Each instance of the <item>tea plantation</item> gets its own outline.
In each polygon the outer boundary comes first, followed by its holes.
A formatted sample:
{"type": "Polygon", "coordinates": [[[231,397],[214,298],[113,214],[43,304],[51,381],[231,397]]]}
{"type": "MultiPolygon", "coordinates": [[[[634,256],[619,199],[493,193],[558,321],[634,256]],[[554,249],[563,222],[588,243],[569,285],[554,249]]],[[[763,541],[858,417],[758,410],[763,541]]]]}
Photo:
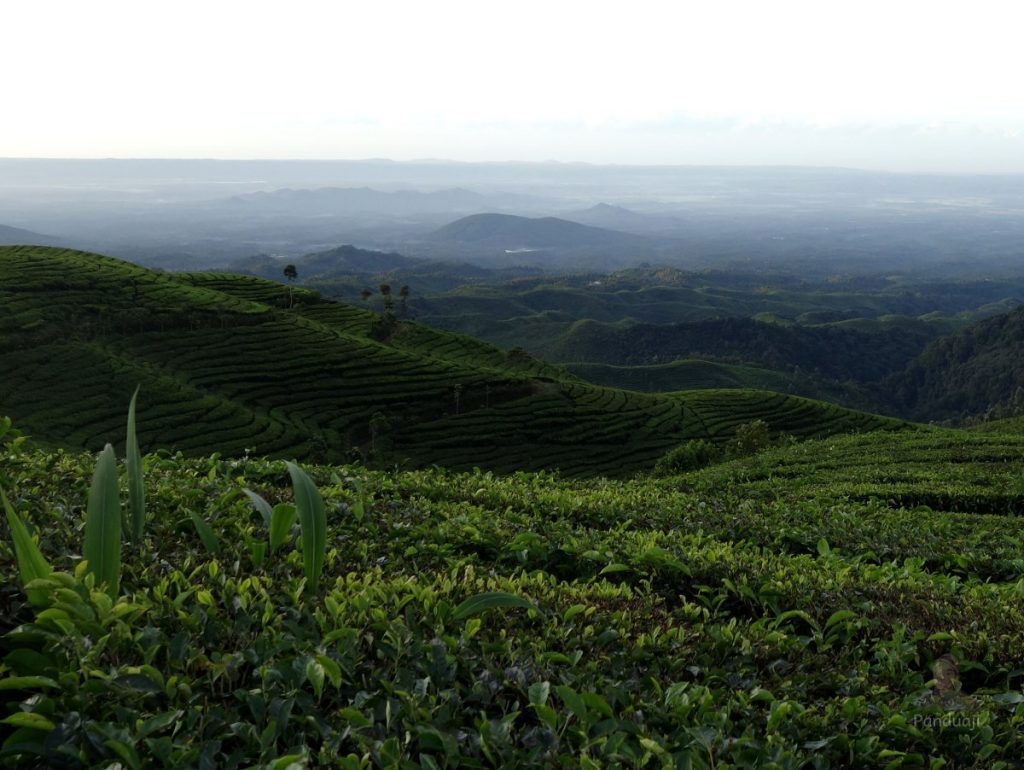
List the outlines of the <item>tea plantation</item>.
{"type": "Polygon", "coordinates": [[[651,467],[666,450],[689,438],[728,438],[737,424],[762,418],[775,434],[824,435],[852,430],[908,427],[906,423],[803,399],[757,391],[727,390],[671,395],[643,394],[588,384],[517,351],[505,351],[462,335],[445,333],[341,303],[324,301],[315,293],[256,278],[214,274],[166,274],[93,254],[48,248],[0,246],[0,350],[5,368],[0,383],[0,410],[36,439],[57,446],[97,450],[120,436],[124,405],[138,384],[143,395],[138,425],[142,446],[175,448],[189,454],[259,455],[326,462],[360,461],[383,467],[420,467],[436,464],[465,471],[477,467],[503,472],[558,469],[573,476],[626,475],[651,467]]]}
{"type": "Polygon", "coordinates": [[[306,529],[290,516],[300,501],[283,463],[264,459],[191,458],[161,450],[143,458],[147,512],[144,537],[123,543],[120,588],[111,596],[81,564],[83,511],[96,461],[89,453],[37,449],[17,438],[0,445],[1,481],[14,516],[31,527],[54,574],[28,584],[38,595],[29,603],[7,529],[0,541],[0,765],[6,768],[603,767],[688,768],[771,767],[1020,767],[1024,754],[1024,548],[1014,491],[1022,471],[1020,437],[938,431],[906,434],[877,433],[799,443],[673,478],[577,481],[546,473],[459,473],[435,469],[380,473],[360,466],[305,466],[325,501],[324,568],[315,591],[303,571],[306,529]],[[940,490],[928,508],[917,498],[934,490],[940,490]],[[243,488],[267,500],[263,513],[243,488]]]}

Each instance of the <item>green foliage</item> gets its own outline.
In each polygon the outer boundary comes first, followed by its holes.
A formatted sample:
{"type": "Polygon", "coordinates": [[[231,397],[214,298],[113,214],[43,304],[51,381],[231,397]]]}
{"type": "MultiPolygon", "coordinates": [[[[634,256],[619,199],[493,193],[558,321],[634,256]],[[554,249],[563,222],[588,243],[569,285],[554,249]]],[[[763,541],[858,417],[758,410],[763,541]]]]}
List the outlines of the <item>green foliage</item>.
{"type": "Polygon", "coordinates": [[[743,423],[735,427],[735,437],[728,443],[727,451],[731,456],[740,457],[756,454],[769,446],[771,441],[768,425],[762,420],[758,419],[748,423],[743,423]]]}
{"type": "Polygon", "coordinates": [[[82,548],[82,554],[88,565],[89,572],[95,576],[97,586],[103,586],[111,597],[116,597],[119,589],[121,569],[122,514],[115,454],[112,446],[108,444],[99,455],[89,492],[82,548]]]}
{"type": "Polygon", "coordinates": [[[22,445],[26,442],[26,437],[18,430],[13,427],[13,423],[10,417],[4,416],[0,416],[0,450],[13,454],[17,453],[22,445]]]}
{"type": "Polygon", "coordinates": [[[308,475],[295,463],[289,461],[286,465],[292,480],[296,511],[302,534],[302,550],[307,589],[313,593],[317,592],[326,554],[326,515],[324,503],[318,489],[308,475]]]}
{"type": "Polygon", "coordinates": [[[719,461],[724,456],[721,448],[705,440],[695,440],[686,442],[666,453],[655,465],[653,472],[655,476],[666,476],[700,469],[719,461]]]}
{"type": "Polygon", "coordinates": [[[270,529],[273,517],[273,511],[271,506],[263,497],[249,489],[245,488],[242,491],[250,500],[255,508],[260,514],[264,524],[270,529]]]}
{"type": "Polygon", "coordinates": [[[296,506],[285,503],[280,503],[273,508],[269,532],[269,544],[271,551],[275,551],[286,542],[296,518],[296,506]]]}
{"type": "Polygon", "coordinates": [[[11,533],[22,585],[26,587],[28,598],[33,605],[39,607],[46,605],[45,593],[37,589],[29,589],[27,586],[35,580],[47,578],[51,572],[51,568],[26,527],[11,505],[3,489],[0,487],[0,498],[11,533]]]}
{"type": "Polygon", "coordinates": [[[198,514],[194,511],[190,511],[190,518],[202,542],[208,553],[213,554],[217,554],[220,549],[220,544],[219,539],[210,525],[198,514]]]}
{"type": "Polygon", "coordinates": [[[893,376],[885,385],[891,406],[918,419],[954,420],[987,414],[997,417],[1018,415],[1024,407],[1024,394],[1017,393],[1021,383],[1020,368],[1021,340],[1024,335],[1024,309],[1016,308],[1010,312],[980,321],[953,334],[935,340],[903,371],[893,376]]]}
{"type": "Polygon", "coordinates": [[[527,600],[519,596],[505,592],[489,592],[472,596],[461,603],[454,611],[452,616],[453,620],[463,620],[483,613],[490,609],[510,607],[533,609],[534,605],[527,600]]]}
{"type": "MultiPolygon", "coordinates": [[[[55,572],[32,583],[49,601],[43,613],[13,602],[0,672],[0,765],[14,769],[43,766],[123,767],[426,766],[711,766],[834,767],[885,766],[898,756],[920,755],[925,766],[1000,767],[1023,752],[1019,652],[1024,640],[1023,544],[1017,518],[901,507],[883,492],[910,489],[896,475],[916,476],[919,495],[947,476],[943,494],[965,510],[986,486],[1009,493],[1009,477],[1024,478],[1024,438],[945,431],[842,437],[778,447],[669,480],[573,480],[546,474],[453,473],[437,469],[389,473],[342,467],[303,467],[329,511],[350,510],[361,500],[363,514],[327,518],[325,576],[317,593],[303,592],[302,552],[280,548],[272,558],[253,559],[253,543],[266,544],[266,524],[241,486],[277,502],[300,496],[279,461],[150,455],[147,473],[150,556],[125,561],[122,593],[113,599],[84,573],[55,572]],[[193,530],[192,513],[202,518],[219,539],[219,553],[211,555],[193,530]],[[875,499],[850,499],[850,489],[871,479],[875,499]],[[950,716],[967,726],[935,726],[950,716]]],[[[5,467],[24,519],[46,534],[39,547],[59,570],[79,546],[78,522],[62,508],[92,468],[88,455],[28,450],[5,467]]],[[[7,540],[0,541],[0,576],[22,582],[7,540]]]]}
{"type": "Polygon", "coordinates": [[[139,388],[137,387],[130,401],[127,422],[126,447],[126,468],[128,484],[128,505],[129,509],[132,539],[137,543],[142,541],[145,523],[145,493],[141,454],[136,436],[136,404],[139,388]]]}

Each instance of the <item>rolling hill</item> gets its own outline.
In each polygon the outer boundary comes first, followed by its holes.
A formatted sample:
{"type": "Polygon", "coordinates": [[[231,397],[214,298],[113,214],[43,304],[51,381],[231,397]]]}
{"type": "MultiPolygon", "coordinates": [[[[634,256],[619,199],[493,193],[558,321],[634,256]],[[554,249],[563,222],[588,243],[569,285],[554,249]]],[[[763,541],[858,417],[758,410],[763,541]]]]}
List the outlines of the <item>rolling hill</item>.
{"type": "MultiPolygon", "coordinates": [[[[455,262],[410,258],[398,253],[364,249],[349,244],[292,258],[257,255],[230,262],[223,268],[225,272],[253,275],[281,282],[283,269],[286,264],[294,264],[298,271],[297,283],[344,301],[358,298],[362,289],[375,287],[382,283],[410,286],[417,297],[426,292],[446,291],[473,281],[485,279],[497,280],[513,276],[509,270],[498,271],[463,262],[455,262]]],[[[382,309],[378,297],[376,310],[382,309]]],[[[519,269],[515,274],[527,272],[519,269]]]]}
{"type": "Polygon", "coordinates": [[[637,260],[658,257],[672,252],[672,244],[643,236],[591,226],[554,217],[535,218],[495,213],[468,215],[403,245],[403,249],[418,256],[454,256],[487,266],[505,266],[522,264],[543,265],[550,269],[569,270],[613,269],[633,263],[637,260]]]}
{"type": "Polygon", "coordinates": [[[646,392],[661,392],[713,388],[760,388],[783,392],[799,392],[804,389],[813,390],[816,386],[800,378],[775,370],[740,364],[729,364],[699,359],[679,359],[665,364],[629,366],[595,363],[570,363],[562,365],[567,371],[589,382],[610,387],[617,387],[646,392]]]}
{"type": "Polygon", "coordinates": [[[591,247],[612,248],[616,247],[633,248],[649,245],[649,241],[641,236],[585,225],[554,217],[531,218],[504,214],[485,213],[464,217],[438,229],[428,235],[427,240],[439,244],[510,250],[527,249],[574,249],[591,247]]]}
{"type": "Polygon", "coordinates": [[[586,209],[562,214],[564,219],[590,226],[620,231],[642,235],[657,231],[661,223],[658,218],[639,213],[625,207],[604,203],[600,203],[586,209]]]}
{"type": "Polygon", "coordinates": [[[625,475],[648,467],[669,448],[690,437],[728,438],[737,424],[764,418],[774,432],[806,436],[901,426],[905,423],[791,396],[744,390],[652,395],[590,385],[517,351],[504,351],[471,338],[405,322],[388,323],[370,311],[322,299],[318,294],[255,278],[212,273],[166,274],[95,254],[47,248],[7,247],[0,249],[0,301],[11,311],[0,318],[0,346],[6,371],[0,385],[0,411],[38,439],[64,446],[93,448],[121,440],[124,408],[136,384],[141,384],[139,428],[144,445],[200,453],[212,451],[333,460],[361,457],[378,463],[441,464],[454,468],[484,467],[500,471],[555,469],[574,475],[625,475]]]}
{"type": "Polygon", "coordinates": [[[227,265],[227,271],[254,275],[280,281],[284,265],[291,262],[299,269],[299,280],[305,283],[319,279],[344,275],[379,274],[401,269],[414,269],[427,263],[423,260],[414,260],[397,253],[362,249],[349,245],[345,245],[332,249],[308,254],[298,258],[279,258],[263,255],[238,260],[227,265]]]}

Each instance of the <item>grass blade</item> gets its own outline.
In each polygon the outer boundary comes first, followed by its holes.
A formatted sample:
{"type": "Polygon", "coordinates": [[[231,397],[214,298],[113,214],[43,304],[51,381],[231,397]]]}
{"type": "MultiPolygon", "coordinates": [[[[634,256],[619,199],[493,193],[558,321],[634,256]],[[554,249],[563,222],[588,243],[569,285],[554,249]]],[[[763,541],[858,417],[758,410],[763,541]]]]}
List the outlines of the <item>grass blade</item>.
{"type": "MultiPolygon", "coordinates": [[[[33,580],[49,577],[52,571],[50,566],[34,541],[24,523],[11,506],[2,488],[0,488],[0,496],[12,536],[19,573],[24,586],[33,580]]],[[[46,592],[38,589],[26,590],[30,603],[38,608],[47,604],[46,592]]]]}
{"type": "Polygon", "coordinates": [[[204,546],[210,555],[214,555],[218,553],[220,544],[217,536],[210,525],[194,511],[190,511],[190,515],[191,519],[204,546]]]}
{"type": "Polygon", "coordinates": [[[137,543],[142,541],[145,518],[145,496],[142,466],[142,461],[136,434],[136,402],[139,391],[137,387],[130,401],[127,422],[126,451],[126,465],[128,484],[128,497],[132,540],[137,543]]]}
{"type": "Polygon", "coordinates": [[[462,602],[455,610],[452,616],[454,620],[463,620],[482,613],[490,609],[505,607],[515,607],[531,609],[537,608],[533,603],[522,597],[506,592],[486,592],[471,597],[462,602]]]}
{"type": "Polygon", "coordinates": [[[271,552],[276,551],[286,540],[289,534],[296,515],[296,510],[295,506],[284,503],[280,503],[273,508],[269,536],[269,541],[271,552]]]}
{"type": "Polygon", "coordinates": [[[324,504],[319,492],[309,476],[294,462],[286,462],[287,467],[292,479],[296,510],[299,518],[302,535],[302,545],[304,566],[308,589],[314,593],[318,590],[320,576],[324,565],[326,550],[326,514],[324,504]]]}
{"type": "Polygon", "coordinates": [[[118,592],[121,567],[121,511],[115,453],[111,445],[107,444],[99,456],[88,497],[84,538],[83,555],[88,563],[88,570],[95,576],[97,587],[105,584],[108,594],[115,598],[118,592]]]}

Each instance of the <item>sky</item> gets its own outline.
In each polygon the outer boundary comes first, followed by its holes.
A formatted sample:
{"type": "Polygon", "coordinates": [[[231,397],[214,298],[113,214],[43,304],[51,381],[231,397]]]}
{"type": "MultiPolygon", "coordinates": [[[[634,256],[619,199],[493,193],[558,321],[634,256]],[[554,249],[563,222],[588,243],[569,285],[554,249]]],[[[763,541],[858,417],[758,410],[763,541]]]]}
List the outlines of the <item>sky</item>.
{"type": "Polygon", "coordinates": [[[6,3],[2,11],[0,157],[437,158],[471,161],[524,160],[632,164],[796,164],[921,171],[1024,172],[1024,109],[1019,38],[1024,12],[1015,2],[716,0],[578,2],[574,0],[372,1],[98,0],[6,3]]]}

